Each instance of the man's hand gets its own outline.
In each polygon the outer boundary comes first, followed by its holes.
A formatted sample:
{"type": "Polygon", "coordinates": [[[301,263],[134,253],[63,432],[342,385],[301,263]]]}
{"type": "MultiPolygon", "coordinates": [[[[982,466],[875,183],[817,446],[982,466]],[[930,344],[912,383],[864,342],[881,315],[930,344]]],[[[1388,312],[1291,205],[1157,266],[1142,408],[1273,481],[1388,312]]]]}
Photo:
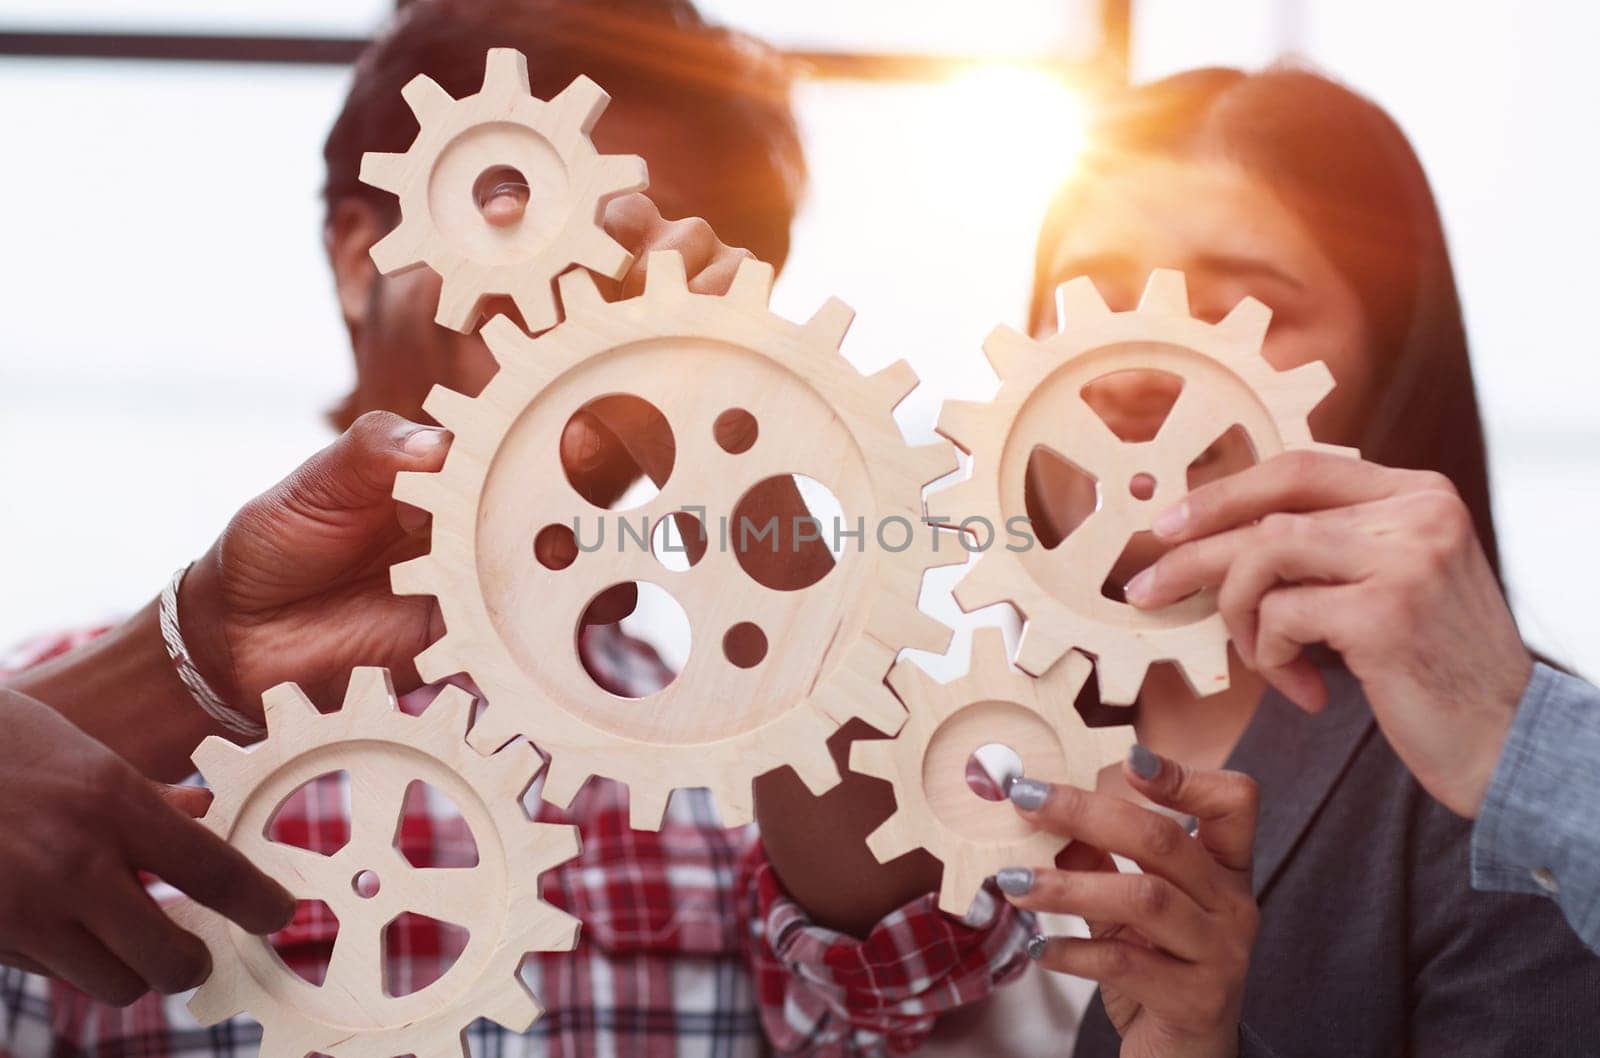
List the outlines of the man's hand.
{"type": "Polygon", "coordinates": [[[1301,648],[1323,642],[1338,652],[1360,682],[1390,743],[1421,784],[1442,803],[1464,817],[1476,816],[1533,665],[1477,537],[1470,514],[1449,480],[1437,473],[1397,470],[1354,459],[1315,453],[1288,453],[1199,489],[1154,521],[1155,534],[1174,548],[1124,589],[1128,602],[1146,609],[1167,605],[1203,588],[1219,588],[1218,604],[1240,658],[1303,708],[1314,712],[1326,705],[1327,687],[1301,648]]]}
{"type": "Polygon", "coordinates": [[[398,684],[416,683],[412,659],[444,631],[433,599],[392,595],[389,580],[391,565],[427,551],[425,515],[392,499],[392,488],[398,471],[439,471],[448,448],[449,434],[375,411],[359,418],[344,435],[237,513],[217,541],[185,578],[180,598],[180,625],[204,675],[234,707],[259,717],[261,692],[280,682],[293,679],[316,701],[338,700],[351,667],[377,664],[396,670],[398,684]]]}
{"type": "Polygon", "coordinates": [[[209,794],[199,789],[163,787],[141,777],[127,763],[48,707],[16,692],[0,692],[0,870],[0,962],[65,979],[98,1000],[124,1006],[150,990],[173,994],[198,985],[210,971],[208,952],[198,939],[178,928],[147,894],[137,872],[147,870],[256,934],[267,934],[286,925],[296,908],[293,897],[189,815],[204,809],[209,794]]]}

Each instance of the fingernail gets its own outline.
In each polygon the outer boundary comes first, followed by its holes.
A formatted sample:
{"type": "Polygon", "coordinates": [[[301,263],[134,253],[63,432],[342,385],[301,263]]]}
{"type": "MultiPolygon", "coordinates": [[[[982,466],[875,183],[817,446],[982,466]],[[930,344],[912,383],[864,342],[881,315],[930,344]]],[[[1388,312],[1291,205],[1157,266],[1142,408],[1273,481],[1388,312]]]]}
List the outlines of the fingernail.
{"type": "Polygon", "coordinates": [[[1163,511],[1152,520],[1151,527],[1152,532],[1159,537],[1168,537],[1173,536],[1181,532],[1188,521],[1189,511],[1187,502],[1181,502],[1163,511]]]}
{"type": "Polygon", "coordinates": [[[1034,885],[1034,873],[1032,869],[1017,867],[1009,867],[998,871],[995,875],[996,885],[1005,893],[1012,896],[1022,896],[1031,891],[1034,885]]]}
{"type": "Polygon", "coordinates": [[[1046,949],[1047,939],[1044,935],[1036,934],[1026,942],[1026,951],[1029,958],[1034,961],[1041,959],[1046,949]]]}
{"type": "Polygon", "coordinates": [[[1124,586],[1123,593],[1125,599],[1130,602],[1142,602],[1147,596],[1153,580],[1152,568],[1147,568],[1135,576],[1124,586]]]}
{"type": "Polygon", "coordinates": [[[1130,767],[1136,775],[1145,780],[1154,780],[1160,773],[1162,769],[1162,762],[1161,758],[1140,744],[1135,743],[1130,749],[1127,760],[1130,767]]]}
{"type": "Polygon", "coordinates": [[[447,431],[432,427],[421,427],[407,437],[403,443],[403,448],[409,455],[422,456],[432,453],[443,443],[447,431]]]}
{"type": "Polygon", "coordinates": [[[1049,792],[1048,784],[1024,777],[1019,777],[1012,782],[1007,795],[1015,805],[1025,810],[1032,811],[1039,809],[1045,801],[1049,792]]]}

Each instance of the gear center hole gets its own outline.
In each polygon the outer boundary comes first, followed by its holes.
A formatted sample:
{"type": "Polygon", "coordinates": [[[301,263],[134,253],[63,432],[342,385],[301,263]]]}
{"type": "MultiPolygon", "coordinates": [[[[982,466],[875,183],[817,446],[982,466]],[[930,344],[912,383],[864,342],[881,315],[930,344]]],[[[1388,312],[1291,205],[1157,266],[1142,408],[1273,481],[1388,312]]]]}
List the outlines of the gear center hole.
{"type": "Polygon", "coordinates": [[[1011,782],[1023,776],[1023,763],[1019,754],[1009,746],[1002,743],[994,742],[979,746],[966,760],[964,778],[969,789],[978,797],[988,802],[1000,802],[1006,799],[1011,782]]]}
{"type": "Polygon", "coordinates": [[[364,899],[370,899],[378,895],[381,889],[381,882],[377,872],[370,870],[362,870],[354,875],[351,882],[352,888],[356,894],[364,899]]]}
{"type": "Polygon", "coordinates": [[[512,227],[521,221],[527,209],[531,194],[529,181],[521,171],[511,166],[497,165],[484,170],[474,182],[473,195],[476,207],[491,226],[503,228],[512,227]]]}
{"type": "Polygon", "coordinates": [[[1130,494],[1138,501],[1148,501],[1154,496],[1157,483],[1155,477],[1149,473],[1141,472],[1134,475],[1130,480],[1129,487],[1130,494]]]}

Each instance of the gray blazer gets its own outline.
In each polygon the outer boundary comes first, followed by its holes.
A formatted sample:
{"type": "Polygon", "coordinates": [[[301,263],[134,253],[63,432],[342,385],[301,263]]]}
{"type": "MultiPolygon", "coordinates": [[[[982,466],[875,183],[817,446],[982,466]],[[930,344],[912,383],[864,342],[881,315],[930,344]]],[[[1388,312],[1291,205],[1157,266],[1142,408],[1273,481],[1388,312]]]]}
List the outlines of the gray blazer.
{"type": "MultiPolygon", "coordinates": [[[[1600,960],[1577,939],[1552,901],[1529,895],[1478,892],[1469,886],[1470,824],[1441,807],[1416,784],[1379,731],[1357,681],[1344,668],[1327,669],[1332,701],[1324,712],[1312,718],[1269,691],[1227,765],[1256,777],[1262,792],[1253,881],[1262,916],[1244,1004],[1244,1055],[1284,1058],[1475,1058],[1479,1056],[1600,1057],[1600,960]]],[[[1086,1015],[1074,1055],[1117,1056],[1119,1041],[1097,997],[1086,1015]]]]}

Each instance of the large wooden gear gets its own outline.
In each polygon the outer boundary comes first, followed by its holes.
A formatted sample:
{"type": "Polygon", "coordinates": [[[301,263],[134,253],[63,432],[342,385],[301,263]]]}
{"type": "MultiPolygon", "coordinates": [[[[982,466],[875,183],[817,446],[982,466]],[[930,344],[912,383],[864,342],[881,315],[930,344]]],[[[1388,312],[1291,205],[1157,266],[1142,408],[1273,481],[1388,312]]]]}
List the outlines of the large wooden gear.
{"type": "Polygon", "coordinates": [[[633,260],[599,225],[600,215],[607,200],[646,187],[645,162],[635,155],[599,155],[588,137],[610,97],[589,78],[580,76],[548,103],[531,95],[525,56],[512,49],[490,49],[481,92],[457,101],[426,75],[418,75],[402,90],[421,127],[416,139],[405,154],[369,153],[363,156],[360,180],[399,196],[402,221],[371,250],[373,260],[386,275],[427,264],[444,280],[436,318],[441,325],[466,333],[476,327],[483,298],[493,295],[510,296],[531,332],[553,326],[559,318],[551,283],[564,270],[577,264],[612,278],[621,278],[633,260]],[[529,206],[519,221],[506,228],[490,224],[480,211],[480,183],[488,173],[514,168],[529,183],[529,206]]]}
{"type": "Polygon", "coordinates": [[[982,746],[998,743],[1010,748],[1021,758],[1023,774],[1033,779],[1092,788],[1101,769],[1123,758],[1135,740],[1130,726],[1088,728],[1073,704],[1090,671],[1090,661],[1080,653],[1070,653],[1042,678],[1031,678],[1011,667],[1000,629],[984,628],[974,633],[969,673],[954,681],[940,685],[908,659],[897,663],[888,680],[907,708],[909,719],[894,740],[859,740],[852,745],[850,769],[891,782],[897,811],[866,839],[876,859],[885,863],[920,846],[944,863],[939,908],[957,916],[966,914],[986,878],[1006,866],[1050,866],[1069,838],[1030,826],[1007,800],[987,801],[968,785],[965,774],[969,757],[982,746]]]}
{"type": "Polygon", "coordinates": [[[1178,501],[1187,490],[1187,468],[1231,426],[1242,426],[1259,461],[1290,449],[1349,450],[1313,442],[1306,418],[1335,384],[1325,364],[1316,361],[1280,373],[1260,354],[1271,311],[1250,297],[1215,325],[1190,317],[1183,273],[1159,269],[1152,273],[1138,309],[1113,314],[1088,278],[1073,279],[1058,289],[1059,333],[1039,341],[1004,326],[991,333],[983,347],[1002,384],[992,403],[947,401],[939,418],[938,431],[972,455],[971,478],[930,498],[930,505],[957,517],[981,517],[997,528],[1026,513],[1024,492],[1027,463],[1036,448],[1045,447],[1097,479],[1098,507],[1053,550],[1036,545],[1020,552],[996,546],[984,553],[956,586],[956,599],[965,611],[1000,602],[1014,603],[1027,620],[1016,661],[1027,673],[1044,674],[1072,647],[1093,655],[1102,701],[1115,704],[1132,703],[1152,662],[1173,661],[1196,694],[1212,694],[1228,687],[1227,633],[1210,590],[1156,611],[1144,611],[1101,595],[1100,586],[1133,534],[1149,530],[1152,516],[1178,501]],[[1146,443],[1124,443],[1086,403],[1081,390],[1099,377],[1129,369],[1160,371],[1182,378],[1183,389],[1156,436],[1146,443]],[[1141,499],[1130,485],[1137,476],[1154,478],[1153,494],[1141,499]]]}
{"type": "Polygon", "coordinates": [[[194,759],[216,796],[203,822],[302,900],[323,900],[338,919],[339,929],[324,982],[317,987],[286,967],[267,943],[193,901],[176,905],[173,918],[203,939],[212,956],[212,974],[190,1001],[190,1011],[206,1026],[245,1012],[263,1024],[262,1054],[271,1058],[300,1058],[314,1051],[338,1058],[465,1057],[465,1029],[480,1016],[522,1032],[540,1015],[539,1005],[518,977],[521,960],[529,952],[570,950],[576,943],[578,921],[538,900],[538,874],[578,854],[577,828],[531,822],[520,801],[541,763],[526,743],[485,758],[465,742],[473,698],[455,687],[446,688],[420,718],[398,712],[387,669],[357,668],[341,711],[322,715],[294,684],[279,685],[264,696],[269,738],[248,752],[214,736],[200,746],[194,759]],[[415,868],[394,846],[407,787],[414,779],[426,782],[448,795],[461,812],[478,849],[478,864],[467,868],[415,868]],[[393,997],[384,988],[384,926],[406,911],[466,928],[470,936],[458,960],[438,980],[408,995],[393,997]],[[342,769],[351,777],[351,837],[345,846],[330,856],[267,839],[271,816],[290,794],[319,775],[342,769]],[[371,871],[377,891],[364,896],[355,879],[371,871]]]}
{"type": "Polygon", "coordinates": [[[724,297],[691,293],[677,252],[652,254],[642,296],[608,304],[587,275],[575,270],[559,280],[566,321],[534,339],[500,316],[481,332],[501,368],[476,399],[436,386],[424,408],[456,436],[441,473],[399,475],[395,495],[433,514],[432,553],[393,568],[395,592],[436,596],[448,630],[416,660],[426,681],[466,672],[488,702],[470,737],[486,753],[522,733],[552,757],[542,791],[550,802],[566,806],[592,774],[628,784],[632,825],[656,830],[672,789],[709,786],[729,826],[751,819],[752,778],[786,764],[819,794],[839,780],[825,740],[851,717],[892,734],[905,716],[883,679],[901,647],[943,651],[951,633],[916,607],[924,571],[965,557],[958,546],[934,552],[933,531],[922,523],[921,487],[954,469],[954,451],[947,445],[907,445],[890,413],[917,382],[904,361],[865,378],[838,352],[853,313],[834,299],[803,325],[768,310],[772,267],[747,259],[724,297]],[[711,546],[691,569],[670,571],[647,547],[607,545],[555,570],[534,560],[534,537],[546,525],[574,527],[581,543],[620,521],[579,494],[563,471],[559,442],[570,416],[595,398],[630,394],[659,408],[675,439],[674,469],[654,500],[620,517],[645,526],[689,508],[700,514],[711,546]],[[786,475],[804,475],[830,488],[842,506],[846,528],[866,527],[864,545],[845,544],[832,571],[802,591],[778,591],[756,582],[737,561],[733,510],[753,484],[786,475]],[[687,662],[672,684],[644,699],[624,699],[602,690],[582,667],[575,636],[585,605],[607,587],[648,581],[670,593],[688,614],[692,642],[687,662]],[[755,622],[774,649],[755,667],[739,667],[719,648],[727,629],[755,622]],[[735,454],[718,445],[712,425],[728,409],[744,409],[757,425],[754,445],[735,454]],[[887,523],[889,548],[871,538],[887,523]]]}

